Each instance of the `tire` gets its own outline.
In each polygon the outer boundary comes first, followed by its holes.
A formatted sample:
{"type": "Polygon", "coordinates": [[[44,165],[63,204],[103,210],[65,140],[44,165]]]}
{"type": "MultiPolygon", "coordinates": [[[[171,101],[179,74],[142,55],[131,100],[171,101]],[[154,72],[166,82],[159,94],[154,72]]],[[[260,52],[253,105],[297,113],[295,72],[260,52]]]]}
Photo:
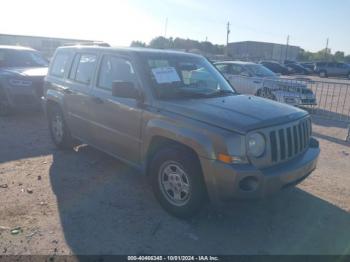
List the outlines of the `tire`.
{"type": "Polygon", "coordinates": [[[170,146],[170,147],[159,150],[153,158],[150,164],[149,174],[152,187],[155,195],[161,206],[168,212],[176,217],[184,219],[192,217],[200,211],[207,201],[207,193],[200,165],[198,159],[188,150],[179,146],[170,146]]]}
{"type": "Polygon", "coordinates": [[[350,80],[350,72],[348,75],[348,79],[350,80]]]}
{"type": "Polygon", "coordinates": [[[73,139],[70,132],[65,120],[62,112],[59,106],[54,105],[49,108],[48,113],[48,121],[50,133],[51,138],[56,147],[60,149],[70,149],[74,147],[73,139]]]}
{"type": "Polygon", "coordinates": [[[5,95],[5,93],[1,87],[0,88],[0,116],[7,116],[11,114],[11,110],[12,111],[10,106],[5,95]]]}
{"type": "Polygon", "coordinates": [[[2,100],[0,97],[0,116],[9,116],[11,113],[11,109],[7,102],[8,101],[2,100]]]}
{"type": "Polygon", "coordinates": [[[323,78],[327,78],[328,76],[327,72],[325,71],[320,71],[319,74],[320,77],[323,78]]]}

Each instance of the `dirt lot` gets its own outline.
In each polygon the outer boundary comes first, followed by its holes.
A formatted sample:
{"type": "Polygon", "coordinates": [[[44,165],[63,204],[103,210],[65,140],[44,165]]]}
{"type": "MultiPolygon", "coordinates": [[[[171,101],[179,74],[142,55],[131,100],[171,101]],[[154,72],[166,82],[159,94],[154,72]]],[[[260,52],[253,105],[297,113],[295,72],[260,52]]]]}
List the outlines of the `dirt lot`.
{"type": "Polygon", "coordinates": [[[349,143],[343,142],[346,135],[345,127],[336,122],[315,120],[314,133],[320,140],[322,152],[317,170],[297,188],[287,190],[269,199],[251,202],[229,203],[218,213],[210,206],[197,217],[189,221],[182,221],[170,216],[161,209],[153,196],[145,178],[118,161],[88,146],[82,146],[71,152],[57,151],[49,140],[45,120],[41,115],[23,115],[0,119],[0,254],[174,254],[350,254],[350,152],[349,143]],[[17,231],[10,231],[18,227],[17,231]]]}

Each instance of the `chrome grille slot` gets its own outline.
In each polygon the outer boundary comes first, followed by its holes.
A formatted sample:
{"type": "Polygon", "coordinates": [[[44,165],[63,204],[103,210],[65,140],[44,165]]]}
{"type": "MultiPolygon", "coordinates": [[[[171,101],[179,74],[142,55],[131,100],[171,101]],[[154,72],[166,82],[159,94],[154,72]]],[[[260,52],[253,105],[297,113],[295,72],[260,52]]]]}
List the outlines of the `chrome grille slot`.
{"type": "Polygon", "coordinates": [[[282,162],[286,160],[290,159],[301,153],[308,148],[310,136],[311,136],[311,123],[310,119],[304,119],[296,123],[289,125],[283,126],[283,128],[278,128],[269,132],[269,137],[271,152],[271,161],[274,163],[282,162]]]}

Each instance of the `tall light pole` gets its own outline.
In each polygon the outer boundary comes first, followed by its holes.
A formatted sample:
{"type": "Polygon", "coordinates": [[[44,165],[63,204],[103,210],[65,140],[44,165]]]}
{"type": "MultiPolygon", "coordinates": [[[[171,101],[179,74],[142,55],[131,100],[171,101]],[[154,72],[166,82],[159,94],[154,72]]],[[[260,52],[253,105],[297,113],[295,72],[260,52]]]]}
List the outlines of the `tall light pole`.
{"type": "Polygon", "coordinates": [[[229,54],[228,49],[229,38],[230,30],[230,22],[227,23],[227,26],[226,30],[227,28],[226,34],[227,32],[226,39],[226,56],[228,56],[228,52],[229,54]]]}
{"type": "Polygon", "coordinates": [[[166,17],[165,23],[164,34],[165,39],[166,38],[167,32],[168,22],[168,18],[166,17]]]}
{"type": "Polygon", "coordinates": [[[289,44],[290,37],[288,34],[287,39],[286,47],[285,56],[285,60],[289,59],[288,58],[288,54],[289,44]]]}
{"type": "Polygon", "coordinates": [[[328,53],[329,39],[330,38],[327,38],[326,43],[325,54],[325,58],[327,61],[328,53]]]}

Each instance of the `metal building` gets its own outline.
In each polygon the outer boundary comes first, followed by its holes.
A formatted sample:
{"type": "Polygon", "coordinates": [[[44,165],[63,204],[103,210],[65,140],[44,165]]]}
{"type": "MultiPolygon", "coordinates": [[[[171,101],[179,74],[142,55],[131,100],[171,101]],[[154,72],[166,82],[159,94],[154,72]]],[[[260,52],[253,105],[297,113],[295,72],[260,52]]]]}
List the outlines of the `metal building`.
{"type": "Polygon", "coordinates": [[[228,53],[233,59],[237,60],[250,61],[271,60],[282,62],[285,60],[297,60],[297,58],[302,49],[300,47],[296,46],[287,45],[271,43],[251,41],[246,41],[242,42],[236,42],[228,44],[228,53]]]}
{"type": "Polygon", "coordinates": [[[81,43],[82,44],[87,44],[92,43],[97,41],[90,40],[70,39],[60,38],[46,37],[32,36],[18,35],[0,34],[0,45],[17,45],[29,47],[33,48],[39,51],[48,58],[50,58],[57,47],[64,45],[81,43]]]}

